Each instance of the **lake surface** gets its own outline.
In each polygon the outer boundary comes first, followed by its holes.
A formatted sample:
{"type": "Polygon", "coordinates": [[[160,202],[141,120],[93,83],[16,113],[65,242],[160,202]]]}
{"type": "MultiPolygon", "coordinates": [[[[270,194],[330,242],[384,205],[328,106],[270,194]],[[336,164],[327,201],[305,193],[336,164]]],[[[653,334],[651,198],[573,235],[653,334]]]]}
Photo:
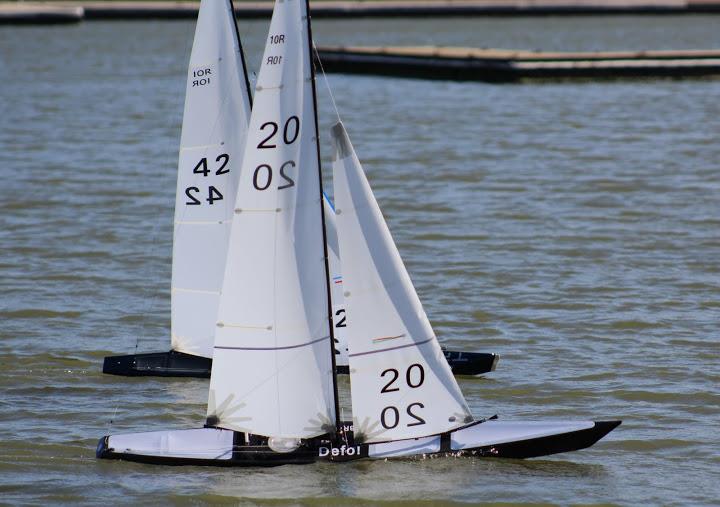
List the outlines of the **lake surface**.
{"type": "MultiPolygon", "coordinates": [[[[175,178],[185,80],[194,23],[179,22],[88,22],[70,27],[0,27],[0,420],[0,504],[104,504],[417,505],[474,503],[711,505],[720,498],[720,344],[720,80],[652,80],[494,85],[335,75],[328,76],[342,116],[439,339],[451,348],[501,353],[498,370],[484,378],[464,378],[459,383],[477,417],[623,419],[625,423],[592,449],[535,460],[447,459],[252,469],[169,468],[94,459],[97,438],[109,432],[200,427],[204,421],[208,382],[204,380],[133,379],[101,375],[103,355],[168,349],[170,264],[175,178]]],[[[553,50],[720,48],[720,16],[320,21],[314,25],[317,44],[434,44],[553,50]]],[[[257,68],[268,21],[240,22],[251,68],[257,68]]],[[[319,79],[320,121],[325,140],[334,115],[325,87],[319,79]]]]}

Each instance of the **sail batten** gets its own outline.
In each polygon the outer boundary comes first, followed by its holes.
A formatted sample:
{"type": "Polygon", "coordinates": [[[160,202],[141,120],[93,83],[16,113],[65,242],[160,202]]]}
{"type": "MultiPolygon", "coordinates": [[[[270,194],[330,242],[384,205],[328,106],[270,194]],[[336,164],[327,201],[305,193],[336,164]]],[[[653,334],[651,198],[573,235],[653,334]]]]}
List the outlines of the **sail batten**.
{"type": "Polygon", "coordinates": [[[386,352],[411,347],[418,347],[436,340],[437,339],[433,336],[425,340],[420,341],[397,346],[384,348],[385,349],[370,350],[362,352],[357,352],[348,354],[349,357],[355,357],[386,352]]]}
{"type": "Polygon", "coordinates": [[[202,0],[189,64],[178,167],[178,176],[175,207],[171,296],[171,334],[172,350],[210,358],[213,353],[213,339],[233,209],[233,199],[236,193],[250,110],[251,100],[242,51],[230,0],[202,0]]]}

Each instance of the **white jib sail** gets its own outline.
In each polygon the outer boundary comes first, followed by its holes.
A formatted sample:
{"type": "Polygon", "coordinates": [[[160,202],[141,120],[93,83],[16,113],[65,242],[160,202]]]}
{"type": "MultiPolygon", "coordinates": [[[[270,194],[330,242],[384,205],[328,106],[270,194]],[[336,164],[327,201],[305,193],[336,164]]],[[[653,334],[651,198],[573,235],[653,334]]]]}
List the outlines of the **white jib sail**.
{"type": "Polygon", "coordinates": [[[333,174],[337,227],[342,265],[347,327],[354,434],[365,442],[377,442],[420,437],[444,432],[470,422],[473,418],[447,363],[380,211],[371,189],[342,124],[338,123],[331,129],[334,148],[333,174]]]}
{"type": "Polygon", "coordinates": [[[250,112],[250,100],[241,47],[238,38],[230,2],[226,0],[202,0],[200,7],[188,73],[179,162],[175,210],[171,304],[172,350],[211,358],[220,291],[225,264],[229,233],[250,112]]]}
{"type": "Polygon", "coordinates": [[[277,0],[258,78],[238,190],[217,323],[208,408],[208,422],[220,427],[278,438],[307,438],[334,431],[335,423],[327,285],[321,216],[322,212],[310,54],[305,0],[277,0]]]}
{"type": "Polygon", "coordinates": [[[348,349],[345,331],[347,326],[346,313],[343,298],[343,285],[341,265],[337,235],[335,212],[334,207],[326,195],[324,201],[329,272],[329,281],[331,288],[331,298],[333,306],[334,331],[336,358],[336,366],[348,367],[348,349]]]}

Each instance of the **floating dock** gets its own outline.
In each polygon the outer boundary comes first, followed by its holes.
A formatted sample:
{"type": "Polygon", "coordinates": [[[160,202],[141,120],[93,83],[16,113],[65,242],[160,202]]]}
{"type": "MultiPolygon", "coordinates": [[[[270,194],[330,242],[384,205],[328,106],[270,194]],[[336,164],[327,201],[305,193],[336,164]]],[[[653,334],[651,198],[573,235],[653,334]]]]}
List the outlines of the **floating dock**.
{"type": "Polygon", "coordinates": [[[423,47],[319,47],[318,52],[324,68],[328,72],[379,75],[431,79],[495,82],[514,82],[533,79],[570,79],[574,78],[597,79],[652,77],[675,77],[720,76],[720,50],[654,51],[630,52],[545,52],[427,46],[423,47]]]}
{"type": "MultiPolygon", "coordinates": [[[[314,0],[311,4],[313,18],[411,17],[488,16],[613,14],[669,14],[707,12],[720,12],[720,0],[506,0],[334,0],[314,0]]],[[[122,1],[102,2],[80,2],[84,8],[88,19],[169,18],[197,17],[198,2],[122,1]]],[[[237,1],[234,8],[239,18],[270,18],[274,3],[266,1],[237,1]]]]}
{"type": "MultiPolygon", "coordinates": [[[[720,13],[720,0],[369,0],[312,0],[312,14],[315,18],[412,17],[490,16],[605,15],[618,14],[661,14],[720,13]]],[[[63,2],[0,2],[0,22],[63,22],[78,21],[83,19],[196,19],[199,3],[195,1],[79,1],[63,2]]],[[[272,12],[273,1],[236,1],[235,6],[236,15],[242,19],[269,18],[272,12]]]]}
{"type": "Polygon", "coordinates": [[[84,9],[79,6],[70,6],[39,4],[16,3],[0,3],[0,24],[54,24],[77,23],[83,20],[84,16],[84,9]]]}

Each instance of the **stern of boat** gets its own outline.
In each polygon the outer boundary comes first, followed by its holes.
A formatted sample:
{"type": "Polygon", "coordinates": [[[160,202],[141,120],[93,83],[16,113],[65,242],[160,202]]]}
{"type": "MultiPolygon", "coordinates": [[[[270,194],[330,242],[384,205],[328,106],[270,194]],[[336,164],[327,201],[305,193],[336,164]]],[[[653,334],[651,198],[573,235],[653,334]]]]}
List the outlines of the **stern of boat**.
{"type": "Polygon", "coordinates": [[[618,420],[602,421],[504,421],[495,419],[476,423],[450,433],[449,451],[465,455],[522,459],[549,455],[583,449],[593,445],[622,423],[618,420]]]}

